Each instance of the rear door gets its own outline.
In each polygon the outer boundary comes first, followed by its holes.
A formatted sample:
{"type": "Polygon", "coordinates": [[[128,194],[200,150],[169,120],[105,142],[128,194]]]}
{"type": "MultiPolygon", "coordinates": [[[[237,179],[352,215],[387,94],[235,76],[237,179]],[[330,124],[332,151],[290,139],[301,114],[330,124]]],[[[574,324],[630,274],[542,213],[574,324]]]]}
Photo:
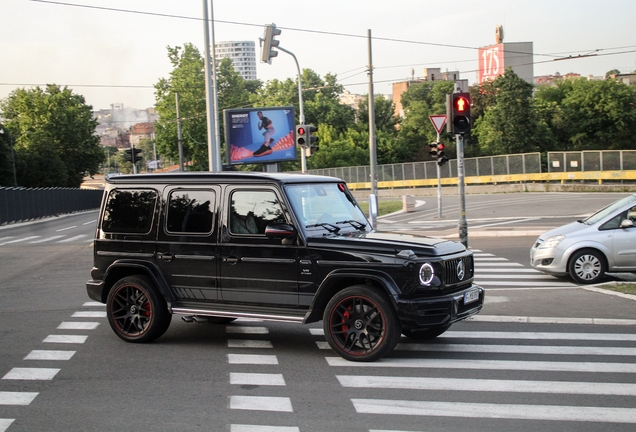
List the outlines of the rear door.
{"type": "Polygon", "coordinates": [[[269,240],[265,235],[265,227],[272,223],[290,223],[290,217],[286,212],[279,191],[273,187],[250,187],[232,186],[225,191],[223,216],[224,222],[219,246],[221,295],[222,301],[250,304],[277,306],[298,306],[298,249],[297,242],[288,242],[280,240],[269,240]]]}
{"type": "Polygon", "coordinates": [[[167,187],[163,194],[163,206],[158,237],[156,259],[173,292],[178,299],[183,301],[202,302],[214,301],[218,299],[218,273],[216,227],[217,223],[216,210],[220,187],[167,187]]]}

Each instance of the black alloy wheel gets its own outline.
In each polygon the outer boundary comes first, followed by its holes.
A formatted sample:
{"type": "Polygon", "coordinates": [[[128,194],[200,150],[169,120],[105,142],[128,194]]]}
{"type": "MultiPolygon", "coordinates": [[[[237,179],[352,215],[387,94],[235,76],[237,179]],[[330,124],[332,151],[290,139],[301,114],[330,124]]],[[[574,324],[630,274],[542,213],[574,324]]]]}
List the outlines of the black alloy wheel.
{"type": "Polygon", "coordinates": [[[385,294],[378,289],[370,286],[357,285],[345,289],[337,293],[329,302],[324,312],[323,323],[325,336],[330,346],[342,357],[348,360],[364,362],[376,360],[391,352],[397,344],[400,336],[400,327],[395,312],[385,294]]]}
{"type": "Polygon", "coordinates": [[[157,292],[151,281],[145,276],[138,275],[121,278],[110,290],[107,301],[107,317],[112,329],[122,339],[128,342],[148,342],[156,339],[163,335],[169,327],[172,316],[168,311],[166,302],[157,292]]]}

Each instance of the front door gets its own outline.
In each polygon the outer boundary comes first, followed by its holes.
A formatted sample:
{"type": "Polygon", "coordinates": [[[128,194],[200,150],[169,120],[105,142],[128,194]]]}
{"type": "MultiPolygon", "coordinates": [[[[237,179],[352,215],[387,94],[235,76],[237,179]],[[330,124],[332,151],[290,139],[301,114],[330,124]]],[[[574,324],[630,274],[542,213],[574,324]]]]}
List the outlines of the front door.
{"type": "Polygon", "coordinates": [[[157,262],[178,300],[200,302],[218,300],[217,266],[216,213],[217,201],[219,194],[218,188],[188,188],[168,187],[163,194],[164,203],[157,244],[157,262]]]}
{"type": "Polygon", "coordinates": [[[286,215],[278,192],[272,188],[255,188],[234,187],[227,190],[225,196],[224,224],[219,247],[221,296],[223,301],[248,304],[287,306],[298,306],[298,247],[296,242],[274,241],[265,237],[265,227],[272,223],[289,223],[289,215],[286,215]]]}
{"type": "MultiPolygon", "coordinates": [[[[615,229],[613,233],[613,242],[614,262],[617,269],[626,268],[636,268],[636,226],[631,227],[615,229]]],[[[635,206],[628,210],[626,215],[624,217],[631,219],[636,224],[636,206],[635,206]]]]}

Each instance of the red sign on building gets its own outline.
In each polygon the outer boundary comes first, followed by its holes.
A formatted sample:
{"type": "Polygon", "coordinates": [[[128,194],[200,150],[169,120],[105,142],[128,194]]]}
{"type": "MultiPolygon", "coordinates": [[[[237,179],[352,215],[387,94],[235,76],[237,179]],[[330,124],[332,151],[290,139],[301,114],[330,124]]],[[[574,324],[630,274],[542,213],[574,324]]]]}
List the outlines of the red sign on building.
{"type": "Polygon", "coordinates": [[[505,69],[504,64],[504,43],[481,48],[478,51],[479,60],[478,77],[478,81],[481,85],[484,81],[493,80],[504,73],[505,69]]]}

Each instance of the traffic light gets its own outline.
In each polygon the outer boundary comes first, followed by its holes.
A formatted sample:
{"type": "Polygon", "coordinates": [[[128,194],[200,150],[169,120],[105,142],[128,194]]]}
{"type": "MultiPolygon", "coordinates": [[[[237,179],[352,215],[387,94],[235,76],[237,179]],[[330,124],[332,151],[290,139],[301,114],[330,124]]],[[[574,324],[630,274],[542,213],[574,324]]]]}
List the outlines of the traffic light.
{"type": "Polygon", "coordinates": [[[299,146],[303,147],[307,144],[307,140],[306,133],[307,130],[305,125],[297,125],[296,128],[296,144],[299,146]]]}
{"type": "Polygon", "coordinates": [[[437,160],[438,156],[438,143],[436,142],[434,143],[430,143],[428,144],[430,148],[429,153],[431,157],[433,160],[437,160]]]}
{"type": "Polygon", "coordinates": [[[308,146],[314,146],[314,144],[318,141],[318,137],[314,136],[313,134],[317,131],[317,127],[314,127],[316,126],[310,124],[305,126],[306,130],[306,137],[307,137],[306,141],[308,146]]]}
{"type": "Polygon", "coordinates": [[[447,96],[447,132],[455,134],[469,134],[471,129],[470,117],[471,101],[469,93],[454,93],[447,96]]]}
{"type": "Polygon", "coordinates": [[[437,143],[437,163],[440,167],[444,165],[448,160],[444,153],[444,147],[445,147],[443,143],[437,143]]]}
{"type": "Polygon", "coordinates": [[[129,149],[125,149],[125,157],[127,161],[134,163],[141,161],[142,157],[140,154],[141,152],[142,154],[142,150],[138,148],[133,148],[129,149]]]}
{"type": "Polygon", "coordinates": [[[273,38],[281,34],[281,30],[277,29],[276,25],[272,23],[265,26],[265,32],[264,37],[260,39],[262,43],[261,58],[261,62],[267,63],[271,64],[271,58],[278,56],[278,51],[271,49],[279,45],[279,41],[273,38]]]}

